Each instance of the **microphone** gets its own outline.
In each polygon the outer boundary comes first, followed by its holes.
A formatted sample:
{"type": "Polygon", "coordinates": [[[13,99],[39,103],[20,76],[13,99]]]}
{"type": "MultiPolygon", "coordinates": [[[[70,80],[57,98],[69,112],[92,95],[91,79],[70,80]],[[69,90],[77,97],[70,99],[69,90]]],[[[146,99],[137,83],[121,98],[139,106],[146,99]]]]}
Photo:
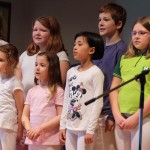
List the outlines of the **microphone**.
{"type": "Polygon", "coordinates": [[[141,73],[135,76],[136,80],[137,80],[146,75],[150,72],[150,69],[146,67],[144,67],[141,73]]]}
{"type": "Polygon", "coordinates": [[[107,91],[100,95],[87,101],[83,104],[88,105],[89,105],[89,104],[94,102],[96,100],[101,97],[103,97],[107,95],[111,92],[121,87],[122,86],[123,86],[128,83],[134,80],[137,80],[138,82],[138,79],[141,79],[145,77],[145,75],[147,75],[150,71],[150,69],[148,67],[144,67],[141,73],[137,75],[133,78],[132,78],[129,80],[113,88],[108,91],[107,91]]]}

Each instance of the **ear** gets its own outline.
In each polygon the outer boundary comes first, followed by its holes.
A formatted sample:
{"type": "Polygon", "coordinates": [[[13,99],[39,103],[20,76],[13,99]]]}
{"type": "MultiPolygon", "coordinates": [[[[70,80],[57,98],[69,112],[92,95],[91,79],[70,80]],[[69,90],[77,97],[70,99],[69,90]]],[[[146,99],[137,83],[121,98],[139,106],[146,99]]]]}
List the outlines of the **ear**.
{"type": "Polygon", "coordinates": [[[91,47],[89,51],[89,55],[90,53],[91,55],[95,53],[95,47],[91,47]]]}
{"type": "Polygon", "coordinates": [[[117,25],[116,26],[117,29],[120,29],[122,26],[122,21],[119,21],[117,25]]]}

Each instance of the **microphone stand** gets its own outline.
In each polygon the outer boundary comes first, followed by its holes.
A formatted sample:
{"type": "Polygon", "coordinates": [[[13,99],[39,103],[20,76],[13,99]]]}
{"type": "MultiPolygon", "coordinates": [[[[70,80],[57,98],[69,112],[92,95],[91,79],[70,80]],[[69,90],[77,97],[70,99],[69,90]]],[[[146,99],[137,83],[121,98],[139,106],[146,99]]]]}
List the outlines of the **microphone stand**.
{"type": "Polygon", "coordinates": [[[150,72],[150,70],[143,70],[142,72],[134,77],[123,83],[113,88],[108,91],[107,91],[100,95],[87,101],[86,103],[85,101],[85,105],[90,105],[88,104],[92,103],[98,99],[107,95],[113,91],[129,83],[134,80],[139,80],[141,85],[140,101],[139,108],[140,108],[139,121],[139,126],[138,124],[139,132],[139,141],[138,150],[141,150],[142,136],[142,129],[143,115],[144,99],[144,86],[146,81],[145,76],[146,75],[150,72]]]}

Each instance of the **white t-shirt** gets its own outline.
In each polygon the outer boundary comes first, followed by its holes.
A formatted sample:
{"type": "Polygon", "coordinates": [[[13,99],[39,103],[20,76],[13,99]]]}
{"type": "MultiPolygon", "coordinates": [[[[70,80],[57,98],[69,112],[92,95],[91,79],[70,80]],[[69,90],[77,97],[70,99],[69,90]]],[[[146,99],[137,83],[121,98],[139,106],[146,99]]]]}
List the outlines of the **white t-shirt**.
{"type": "Polygon", "coordinates": [[[0,79],[0,128],[9,129],[14,130],[12,131],[16,131],[18,130],[17,111],[15,100],[13,96],[14,91],[18,89],[22,90],[23,92],[23,85],[21,81],[17,78],[16,77],[12,77],[4,82],[4,84],[1,80],[1,76],[0,79]]]}
{"type": "Polygon", "coordinates": [[[79,66],[73,67],[67,72],[67,78],[65,92],[63,109],[61,117],[60,125],[60,129],[68,129],[76,131],[86,131],[86,133],[93,134],[98,123],[98,119],[103,105],[103,98],[99,98],[94,102],[86,106],[85,102],[102,94],[103,92],[103,87],[104,77],[102,71],[95,65],[85,71],[79,72],[78,69],[79,66]]]}

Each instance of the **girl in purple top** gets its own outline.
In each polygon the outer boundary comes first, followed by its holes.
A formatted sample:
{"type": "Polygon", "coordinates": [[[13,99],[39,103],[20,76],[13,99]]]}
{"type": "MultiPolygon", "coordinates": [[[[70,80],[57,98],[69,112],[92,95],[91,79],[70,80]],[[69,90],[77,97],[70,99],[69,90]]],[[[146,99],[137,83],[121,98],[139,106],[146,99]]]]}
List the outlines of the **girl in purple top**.
{"type": "Polygon", "coordinates": [[[51,52],[42,52],[37,55],[35,65],[35,80],[36,86],[30,89],[27,95],[23,112],[22,118],[22,122],[27,132],[25,143],[29,145],[29,150],[37,149],[38,147],[38,150],[61,150],[61,144],[59,140],[59,125],[60,117],[62,109],[63,101],[64,91],[62,88],[61,76],[58,56],[51,52]]]}

